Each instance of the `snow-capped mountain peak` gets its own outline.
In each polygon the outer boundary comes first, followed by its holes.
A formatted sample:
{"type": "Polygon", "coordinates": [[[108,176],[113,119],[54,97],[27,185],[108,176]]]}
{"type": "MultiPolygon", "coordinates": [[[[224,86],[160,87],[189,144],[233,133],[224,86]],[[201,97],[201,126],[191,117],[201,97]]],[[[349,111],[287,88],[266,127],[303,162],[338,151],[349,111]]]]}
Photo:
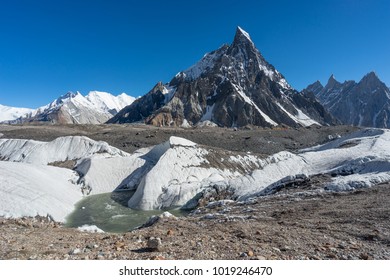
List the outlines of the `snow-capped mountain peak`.
{"type": "Polygon", "coordinates": [[[237,26],[237,30],[236,34],[238,33],[243,35],[244,36],[250,41],[252,42],[251,38],[250,37],[249,33],[248,33],[239,26],[237,26]]]}
{"type": "Polygon", "coordinates": [[[115,114],[121,110],[124,107],[131,104],[135,99],[134,97],[129,96],[124,93],[121,93],[123,94],[117,96],[113,96],[112,94],[105,92],[96,91],[92,91],[88,93],[89,94],[85,97],[96,109],[109,112],[113,114],[115,114]]]}
{"type": "Polygon", "coordinates": [[[33,109],[28,108],[24,108],[5,106],[0,104],[0,122],[7,121],[11,121],[16,119],[22,116],[29,114],[35,110],[33,109]]]}
{"type": "Polygon", "coordinates": [[[236,31],[232,46],[233,45],[238,44],[249,44],[253,46],[254,46],[254,44],[250,37],[249,33],[244,30],[240,27],[238,26],[236,30],[236,31]]]}
{"type": "Polygon", "coordinates": [[[91,91],[86,97],[77,91],[76,93],[72,92],[68,92],[46,105],[30,111],[27,115],[21,115],[13,119],[12,123],[19,123],[35,121],[40,122],[69,123],[84,124],[89,123],[93,124],[105,122],[112,117],[124,107],[131,104],[136,98],[129,96],[124,93],[118,96],[114,96],[110,93],[97,91],[91,91]]]}
{"type": "Polygon", "coordinates": [[[178,73],[167,85],[160,84],[134,103],[124,109],[108,122],[113,123],[120,123],[144,121],[157,126],[175,125],[182,126],[196,125],[204,121],[209,121],[220,126],[231,127],[251,125],[271,127],[281,124],[289,126],[311,125],[321,123],[333,123],[333,119],[318,103],[315,99],[308,99],[293,89],[279,72],[270,64],[264,58],[256,48],[248,33],[238,26],[233,41],[231,45],[224,45],[218,49],[208,53],[198,62],[186,70],[178,73]]]}

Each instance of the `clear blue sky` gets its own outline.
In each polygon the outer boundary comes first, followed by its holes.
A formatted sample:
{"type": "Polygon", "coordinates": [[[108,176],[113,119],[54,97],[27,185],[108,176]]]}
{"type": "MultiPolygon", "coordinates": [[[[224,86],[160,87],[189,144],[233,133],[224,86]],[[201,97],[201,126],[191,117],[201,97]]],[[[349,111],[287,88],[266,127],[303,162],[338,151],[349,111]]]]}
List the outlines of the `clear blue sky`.
{"type": "Polygon", "coordinates": [[[201,58],[204,54],[232,41],[237,24],[249,32],[253,41],[265,58],[281,72],[292,86],[300,90],[310,83],[319,80],[324,84],[332,72],[340,82],[349,79],[358,80],[372,69],[390,87],[390,0],[369,0],[287,1],[277,0],[171,1],[145,0],[141,1],[117,0],[0,0],[0,104],[11,106],[36,107],[46,104],[67,91],[80,91],[84,94],[91,90],[107,91],[116,95],[123,92],[136,96],[145,94],[159,81],[168,82],[176,73],[189,67],[201,58]]]}

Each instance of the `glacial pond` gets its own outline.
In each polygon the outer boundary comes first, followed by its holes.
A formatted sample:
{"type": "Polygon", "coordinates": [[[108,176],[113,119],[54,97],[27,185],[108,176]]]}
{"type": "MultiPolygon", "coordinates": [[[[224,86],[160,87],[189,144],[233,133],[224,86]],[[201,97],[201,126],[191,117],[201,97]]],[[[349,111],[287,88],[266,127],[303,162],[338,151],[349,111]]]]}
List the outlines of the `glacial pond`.
{"type": "Polygon", "coordinates": [[[179,209],[151,210],[150,211],[134,210],[127,207],[127,202],[134,192],[113,192],[87,196],[77,203],[74,210],[66,219],[65,227],[77,227],[88,224],[89,225],[95,225],[106,232],[115,232],[117,233],[129,231],[145,223],[151,216],[160,214],[166,211],[168,211],[176,216],[182,216],[188,213],[179,209]]]}

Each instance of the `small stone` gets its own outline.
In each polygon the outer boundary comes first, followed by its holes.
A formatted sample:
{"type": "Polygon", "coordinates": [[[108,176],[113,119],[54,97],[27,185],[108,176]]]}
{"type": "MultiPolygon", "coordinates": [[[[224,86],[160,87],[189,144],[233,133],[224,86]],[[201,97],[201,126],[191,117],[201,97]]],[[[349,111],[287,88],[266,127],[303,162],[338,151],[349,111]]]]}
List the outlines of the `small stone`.
{"type": "Polygon", "coordinates": [[[161,250],[162,243],[160,238],[150,237],[148,241],[147,242],[147,247],[153,250],[159,251],[160,250],[161,250]]]}
{"type": "Polygon", "coordinates": [[[360,259],[364,260],[368,260],[369,258],[368,254],[364,253],[361,253],[359,257],[360,259]]]}
{"type": "Polygon", "coordinates": [[[292,249],[288,246],[285,246],[281,248],[280,247],[280,251],[287,251],[292,249]]]}
{"type": "Polygon", "coordinates": [[[256,259],[259,260],[266,260],[266,257],[262,256],[256,256],[256,259]]]}
{"type": "Polygon", "coordinates": [[[163,256],[157,255],[159,256],[154,256],[150,259],[153,260],[166,260],[163,256]]]}
{"type": "Polygon", "coordinates": [[[28,258],[30,260],[36,260],[38,258],[37,255],[33,255],[28,258]]]}
{"type": "Polygon", "coordinates": [[[248,257],[248,254],[245,252],[244,252],[240,254],[240,257],[245,258],[243,257],[248,257]]]}
{"type": "Polygon", "coordinates": [[[249,257],[253,257],[254,256],[254,252],[251,250],[250,249],[247,253],[247,254],[249,257]]]}
{"type": "Polygon", "coordinates": [[[275,251],[280,253],[282,251],[278,248],[274,247],[272,249],[275,251]]]}
{"type": "Polygon", "coordinates": [[[117,248],[121,248],[125,247],[125,243],[124,242],[116,241],[118,242],[114,242],[116,243],[114,244],[117,248]]]}
{"type": "Polygon", "coordinates": [[[337,259],[337,255],[333,253],[329,253],[328,255],[327,253],[327,257],[331,259],[337,259]]]}
{"type": "Polygon", "coordinates": [[[340,243],[340,245],[339,243],[337,247],[340,249],[346,249],[346,246],[344,244],[340,243]]]}
{"type": "Polygon", "coordinates": [[[174,231],[170,229],[167,231],[167,235],[170,236],[174,235],[174,231]]]}
{"type": "Polygon", "coordinates": [[[81,253],[81,249],[77,248],[73,250],[68,254],[72,255],[76,255],[81,253]]]}

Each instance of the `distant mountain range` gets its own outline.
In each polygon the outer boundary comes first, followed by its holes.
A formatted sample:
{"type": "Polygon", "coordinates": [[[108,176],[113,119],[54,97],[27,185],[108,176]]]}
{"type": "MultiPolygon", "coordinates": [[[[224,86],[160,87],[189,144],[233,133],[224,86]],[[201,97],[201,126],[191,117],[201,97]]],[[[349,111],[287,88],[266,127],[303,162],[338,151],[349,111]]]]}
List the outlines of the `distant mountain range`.
{"type": "Polygon", "coordinates": [[[74,124],[95,124],[104,123],[111,118],[124,107],[132,103],[136,99],[123,93],[117,96],[114,96],[109,93],[96,91],[91,91],[85,97],[78,92],[75,93],[69,92],[50,103],[37,109],[25,109],[1,106],[0,109],[0,121],[11,123],[41,122],[45,122],[65,124],[73,123],[74,124]]]}
{"type": "Polygon", "coordinates": [[[372,72],[363,77],[358,83],[352,81],[338,82],[332,74],[325,87],[318,81],[299,92],[291,87],[281,73],[268,63],[255,46],[247,32],[238,27],[231,45],[224,44],[218,49],[204,55],[202,59],[190,68],[177,74],[166,84],[159,82],[146,94],[138,99],[124,94],[114,96],[105,92],[92,91],[86,96],[76,93],[69,92],[50,103],[37,109],[16,108],[0,105],[0,122],[17,123],[38,122],[86,124],[113,123],[127,123],[140,122],[157,126],[180,126],[184,127],[209,125],[227,127],[243,127],[249,125],[265,127],[285,126],[292,127],[318,125],[329,125],[342,124],[370,127],[390,128],[390,89],[372,72]]]}
{"type": "Polygon", "coordinates": [[[309,126],[315,124],[334,124],[338,122],[313,98],[309,98],[295,90],[289,85],[284,77],[272,65],[268,63],[256,48],[248,33],[238,27],[232,44],[222,46],[218,49],[207,54],[197,63],[185,71],[180,72],[167,84],[159,83],[148,93],[120,111],[107,123],[128,123],[141,121],[158,126],[166,126],[170,125],[181,126],[197,125],[204,122],[214,123],[219,126],[230,127],[239,127],[250,125],[269,127],[284,125],[292,127],[301,126],[309,126]]]}
{"type": "Polygon", "coordinates": [[[346,81],[342,83],[338,82],[333,75],[329,79],[325,87],[318,81],[308,86],[303,92],[305,94],[313,93],[319,101],[331,114],[337,118],[344,124],[367,127],[390,128],[390,90],[378,77],[374,72],[370,72],[361,79],[358,83],[354,81],[346,81]]]}

